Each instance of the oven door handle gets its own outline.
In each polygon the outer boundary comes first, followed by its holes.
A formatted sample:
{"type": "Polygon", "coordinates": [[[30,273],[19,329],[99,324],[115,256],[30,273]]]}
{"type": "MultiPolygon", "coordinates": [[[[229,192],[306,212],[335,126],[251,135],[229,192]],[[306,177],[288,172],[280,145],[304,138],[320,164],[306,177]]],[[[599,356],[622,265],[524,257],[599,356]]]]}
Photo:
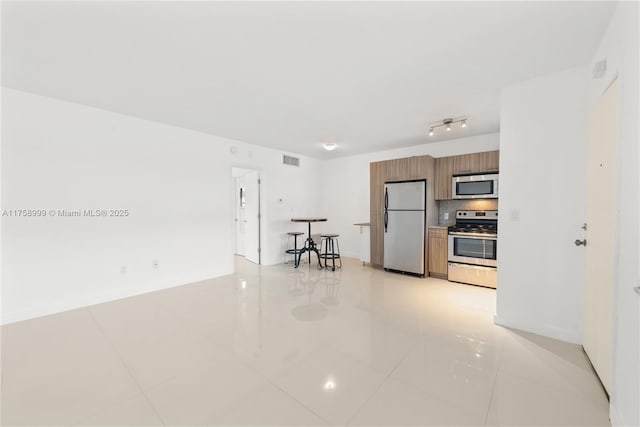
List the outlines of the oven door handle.
{"type": "Polygon", "coordinates": [[[448,234],[451,236],[456,236],[463,237],[471,239],[494,240],[497,240],[497,235],[489,234],[490,235],[477,233],[461,232],[449,232],[448,234]]]}

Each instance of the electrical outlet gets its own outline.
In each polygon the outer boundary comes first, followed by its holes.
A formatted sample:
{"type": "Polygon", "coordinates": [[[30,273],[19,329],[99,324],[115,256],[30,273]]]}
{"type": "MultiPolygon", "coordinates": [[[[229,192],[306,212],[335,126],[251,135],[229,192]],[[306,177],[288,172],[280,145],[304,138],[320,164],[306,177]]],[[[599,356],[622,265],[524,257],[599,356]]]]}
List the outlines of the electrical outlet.
{"type": "Polygon", "coordinates": [[[121,274],[126,274],[127,272],[127,267],[128,266],[124,265],[122,266],[121,267],[121,274]]]}
{"type": "Polygon", "coordinates": [[[444,220],[448,220],[449,218],[449,214],[448,212],[444,212],[443,218],[444,220]]]}
{"type": "Polygon", "coordinates": [[[157,260],[153,260],[152,265],[154,269],[158,269],[159,267],[159,261],[157,260]]]}

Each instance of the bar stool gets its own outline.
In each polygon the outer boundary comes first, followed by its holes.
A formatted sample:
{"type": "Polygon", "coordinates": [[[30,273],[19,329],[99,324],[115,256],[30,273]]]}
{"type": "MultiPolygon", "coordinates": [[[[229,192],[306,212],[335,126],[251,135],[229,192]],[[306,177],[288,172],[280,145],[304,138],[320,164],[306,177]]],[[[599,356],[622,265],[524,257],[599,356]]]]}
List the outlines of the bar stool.
{"type": "Polygon", "coordinates": [[[288,254],[293,254],[294,256],[294,264],[297,257],[301,252],[302,248],[299,249],[297,246],[297,237],[301,235],[302,235],[306,234],[302,232],[287,232],[288,237],[287,240],[287,247],[289,244],[290,238],[293,237],[294,239],[294,245],[293,249],[286,249],[285,253],[288,254]]]}
{"type": "Polygon", "coordinates": [[[342,268],[338,238],[340,236],[337,234],[321,234],[321,238],[320,257],[325,260],[325,268],[327,268],[327,262],[329,259],[332,260],[332,271],[335,271],[336,267],[336,258],[339,262],[338,268],[342,268]],[[324,253],[322,253],[322,246],[324,243],[324,253]],[[331,251],[329,253],[329,246],[331,251]]]}

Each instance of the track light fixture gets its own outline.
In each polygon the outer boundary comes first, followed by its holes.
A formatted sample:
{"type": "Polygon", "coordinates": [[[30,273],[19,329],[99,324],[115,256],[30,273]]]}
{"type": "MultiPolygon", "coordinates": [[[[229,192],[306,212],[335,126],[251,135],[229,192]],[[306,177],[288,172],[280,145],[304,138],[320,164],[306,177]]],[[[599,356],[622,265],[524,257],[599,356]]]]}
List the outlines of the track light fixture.
{"type": "Polygon", "coordinates": [[[460,123],[461,128],[467,128],[467,119],[463,116],[464,117],[452,118],[446,118],[442,120],[435,122],[431,123],[429,129],[429,136],[433,136],[435,132],[434,131],[437,127],[445,126],[445,130],[449,133],[452,129],[451,125],[455,123],[460,123]]]}

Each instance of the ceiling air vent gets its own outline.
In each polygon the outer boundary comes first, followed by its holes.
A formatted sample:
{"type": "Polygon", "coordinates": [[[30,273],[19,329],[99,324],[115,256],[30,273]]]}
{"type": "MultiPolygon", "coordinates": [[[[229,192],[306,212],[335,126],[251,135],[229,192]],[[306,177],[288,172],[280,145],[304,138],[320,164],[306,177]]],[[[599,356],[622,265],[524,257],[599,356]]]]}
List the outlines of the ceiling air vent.
{"type": "Polygon", "coordinates": [[[288,165],[299,167],[300,163],[300,159],[298,158],[286,155],[283,155],[283,164],[288,165]]]}

